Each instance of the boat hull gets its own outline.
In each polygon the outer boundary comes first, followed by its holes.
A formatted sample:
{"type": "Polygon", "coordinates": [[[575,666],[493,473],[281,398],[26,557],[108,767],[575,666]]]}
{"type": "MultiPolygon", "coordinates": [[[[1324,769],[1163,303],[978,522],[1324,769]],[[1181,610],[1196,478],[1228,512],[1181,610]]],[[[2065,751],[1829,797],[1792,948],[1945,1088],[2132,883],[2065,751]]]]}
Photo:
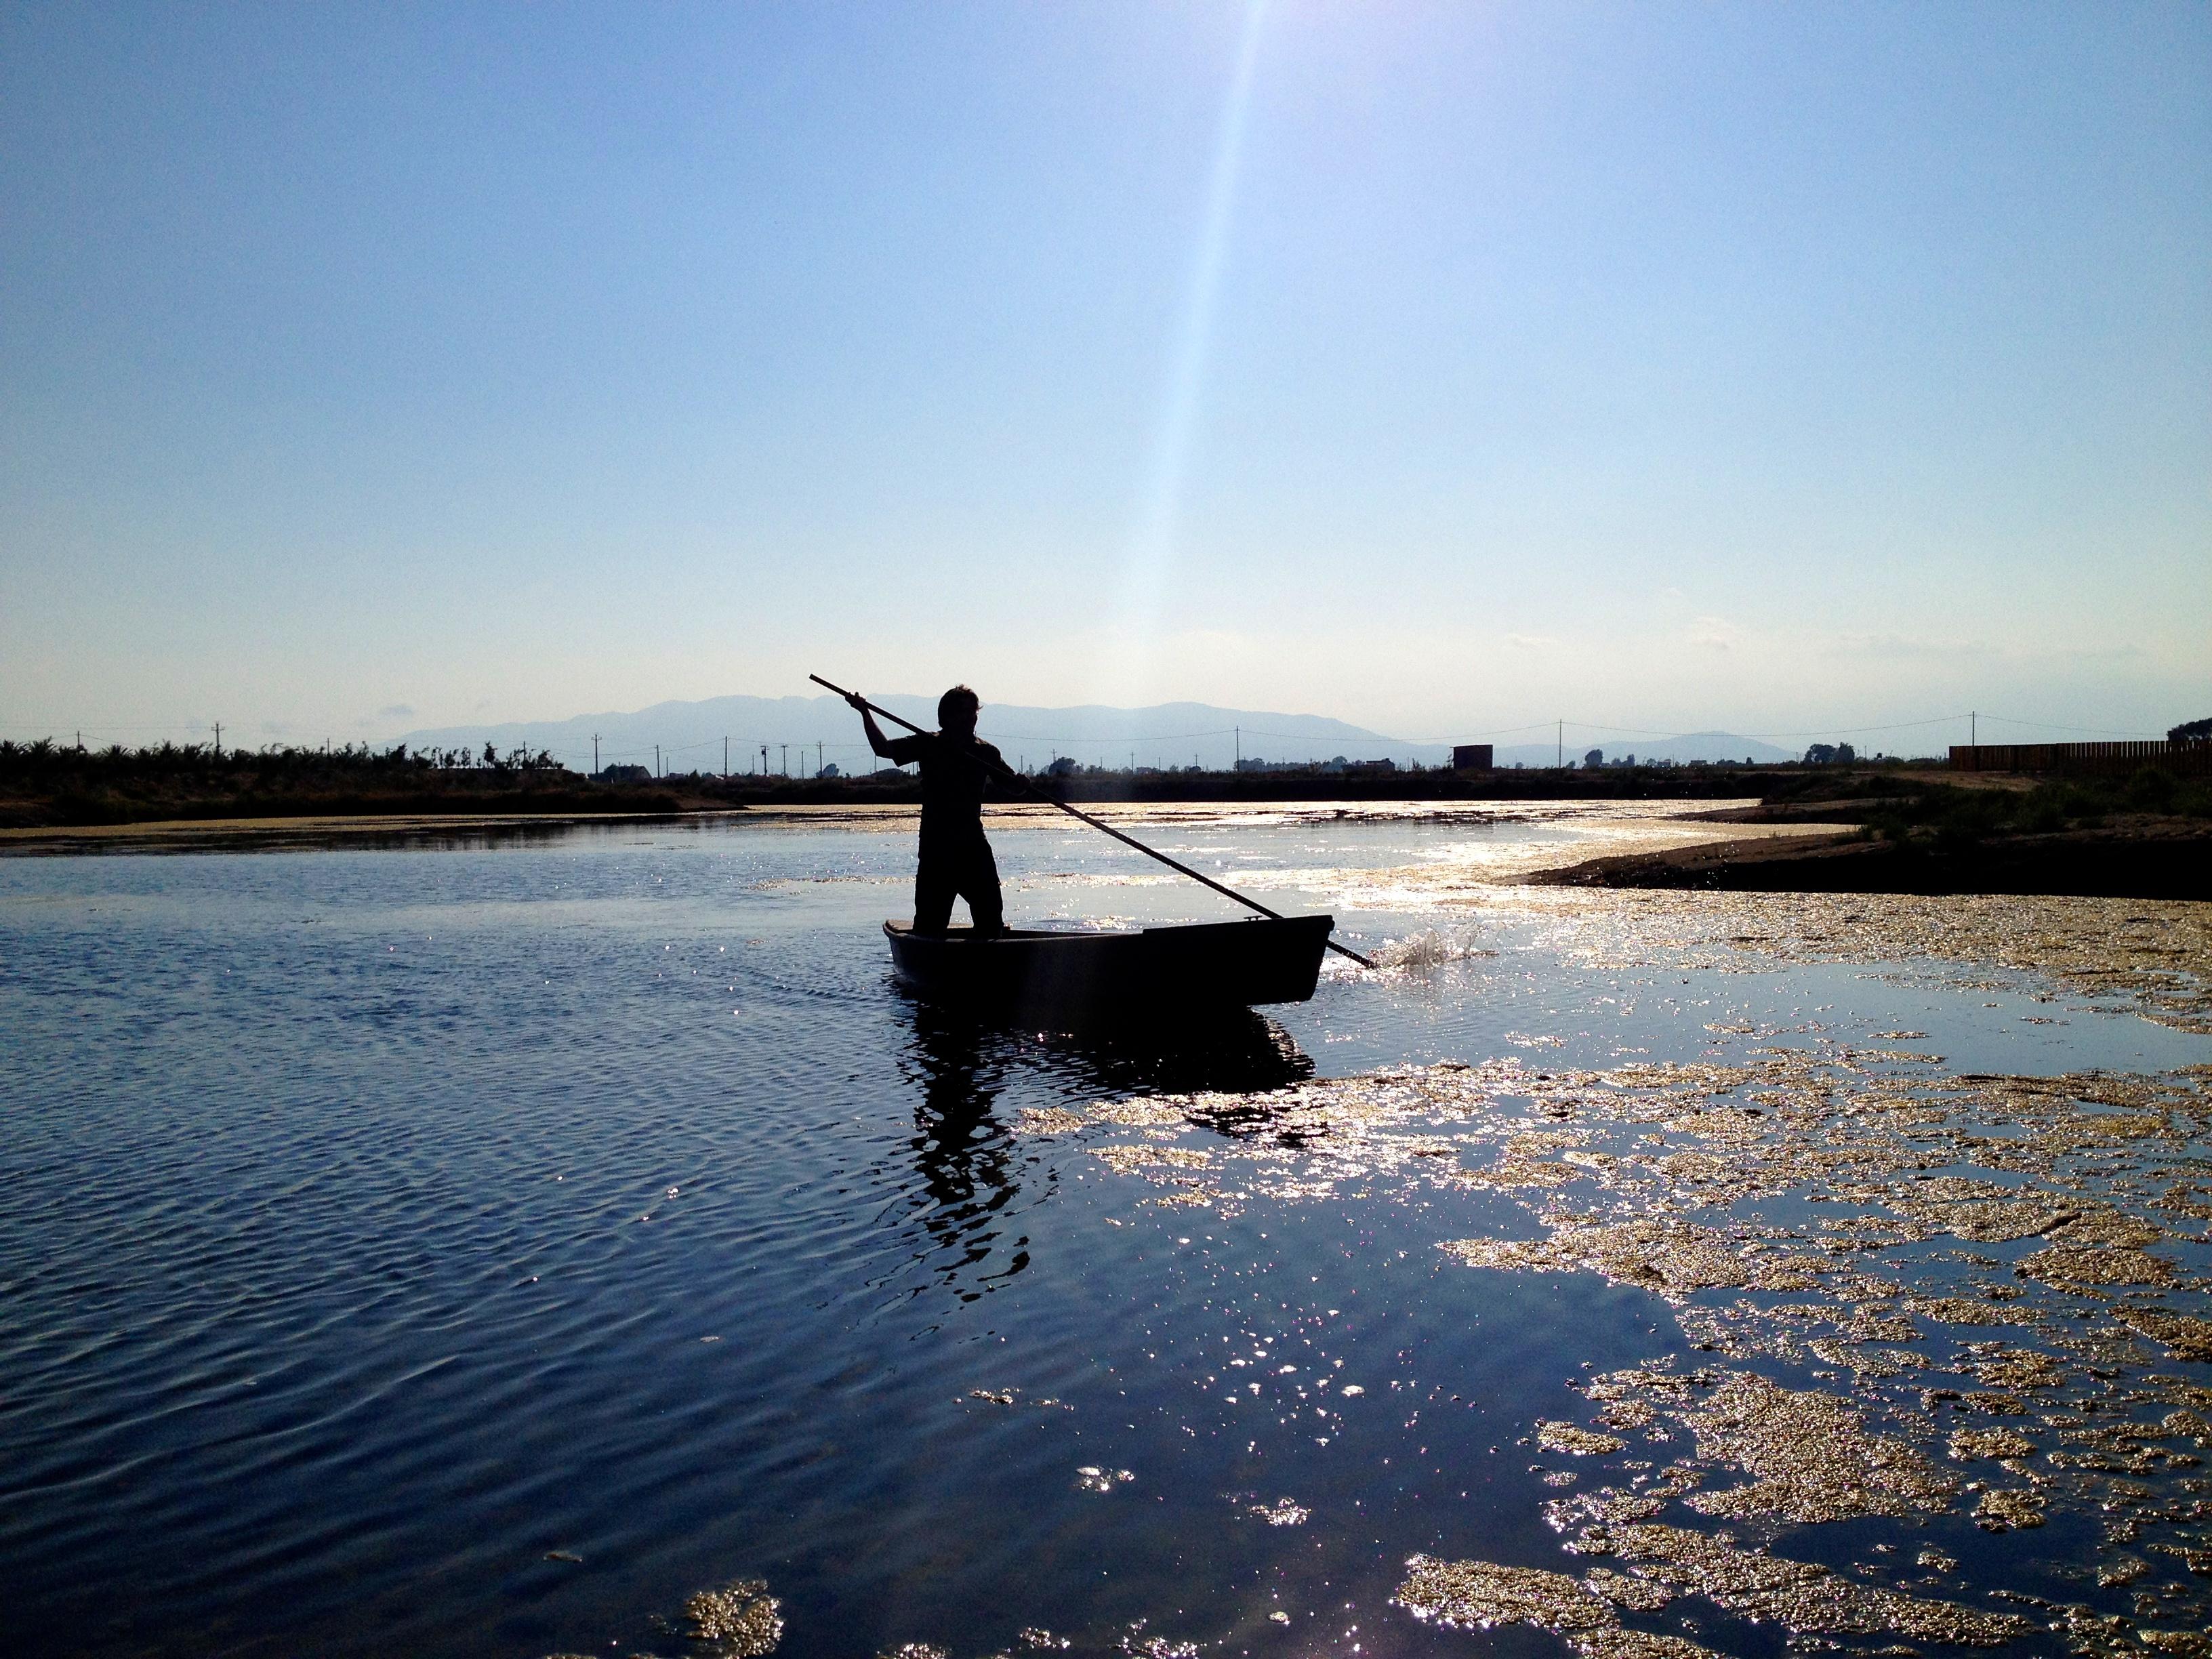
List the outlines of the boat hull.
{"type": "Polygon", "coordinates": [[[1334,918],[1324,915],[1105,933],[1047,933],[1016,930],[983,939],[960,927],[940,936],[916,935],[907,923],[884,923],[895,972],[903,987],[930,1000],[1021,1010],[1085,1011],[1108,1007],[1200,1008],[1303,1001],[1313,996],[1334,918]]]}

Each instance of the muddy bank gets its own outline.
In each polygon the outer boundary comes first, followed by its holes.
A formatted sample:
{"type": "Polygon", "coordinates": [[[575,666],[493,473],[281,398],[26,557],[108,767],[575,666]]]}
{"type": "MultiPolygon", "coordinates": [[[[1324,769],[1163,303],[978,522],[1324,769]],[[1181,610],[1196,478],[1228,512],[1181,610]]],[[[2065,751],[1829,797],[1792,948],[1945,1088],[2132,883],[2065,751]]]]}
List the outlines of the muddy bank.
{"type": "Polygon", "coordinates": [[[1871,893],[2033,895],[2212,900],[2212,828],[2201,821],[2147,818],[2096,828],[1996,836],[1955,844],[1938,839],[1875,840],[1853,830],[1822,836],[1728,842],[1597,860],[1530,875],[1528,884],[1623,888],[1871,893]]]}
{"type": "Polygon", "coordinates": [[[684,819],[716,819],[728,813],[626,812],[568,812],[332,814],[195,819],[61,827],[0,827],[0,857],[92,854],[306,850],[339,847],[474,845],[552,838],[580,826],[663,825],[684,819]]]}

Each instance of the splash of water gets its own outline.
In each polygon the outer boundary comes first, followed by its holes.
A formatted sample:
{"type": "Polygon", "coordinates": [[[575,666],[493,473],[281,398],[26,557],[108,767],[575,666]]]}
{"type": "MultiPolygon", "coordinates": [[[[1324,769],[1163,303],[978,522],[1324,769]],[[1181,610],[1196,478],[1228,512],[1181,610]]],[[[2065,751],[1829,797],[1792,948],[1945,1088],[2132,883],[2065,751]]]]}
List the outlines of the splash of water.
{"type": "Polygon", "coordinates": [[[1469,939],[1431,927],[1383,945],[1372,953],[1379,965],[1387,971],[1427,972],[1458,961],[1492,956],[1494,952],[1476,945],[1469,939]]]}

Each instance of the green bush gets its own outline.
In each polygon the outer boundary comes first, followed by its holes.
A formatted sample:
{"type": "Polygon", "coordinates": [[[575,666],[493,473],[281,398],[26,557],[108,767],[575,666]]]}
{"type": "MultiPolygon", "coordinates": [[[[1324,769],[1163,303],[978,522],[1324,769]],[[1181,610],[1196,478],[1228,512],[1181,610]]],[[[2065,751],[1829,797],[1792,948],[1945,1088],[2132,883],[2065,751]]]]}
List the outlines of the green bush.
{"type": "Polygon", "coordinates": [[[2126,786],[2125,798],[2130,806],[2140,811],[2165,812],[2171,809],[2178,791],[2177,780],[2160,768],[2145,767],[2136,773],[2126,786]]]}

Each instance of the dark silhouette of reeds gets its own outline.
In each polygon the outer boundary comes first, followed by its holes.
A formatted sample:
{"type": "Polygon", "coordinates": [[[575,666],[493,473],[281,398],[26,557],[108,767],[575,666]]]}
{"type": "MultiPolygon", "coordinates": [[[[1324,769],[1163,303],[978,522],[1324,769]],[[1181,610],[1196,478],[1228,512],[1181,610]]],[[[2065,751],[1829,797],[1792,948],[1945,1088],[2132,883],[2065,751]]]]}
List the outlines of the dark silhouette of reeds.
{"type": "Polygon", "coordinates": [[[678,810],[678,797],[665,788],[594,784],[540,751],[519,747],[502,755],[489,743],[481,751],[348,744],[324,748],[279,744],[252,750],[198,744],[87,749],[40,739],[27,744],[0,739],[0,825],[36,826],[133,823],[164,818],[213,818],[322,814],[500,811],[591,812],[678,810]]]}

